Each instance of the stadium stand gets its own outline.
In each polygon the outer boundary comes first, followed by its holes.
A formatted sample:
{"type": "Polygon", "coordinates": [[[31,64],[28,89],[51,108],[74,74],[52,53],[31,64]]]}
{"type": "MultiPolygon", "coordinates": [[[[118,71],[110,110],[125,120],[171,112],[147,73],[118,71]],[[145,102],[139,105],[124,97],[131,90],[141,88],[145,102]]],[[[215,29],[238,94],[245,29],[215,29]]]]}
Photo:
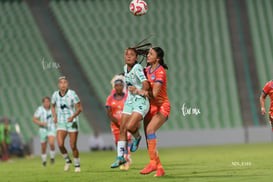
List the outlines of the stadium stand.
{"type": "Polygon", "coordinates": [[[172,108],[170,119],[160,130],[176,130],[229,128],[242,127],[242,123],[237,90],[227,23],[225,0],[189,1],[174,0],[170,3],[164,0],[153,1],[150,5],[148,0],[149,11],[144,17],[134,17],[129,12],[127,0],[119,1],[103,1],[99,0],[85,1],[71,1],[53,0],[49,5],[65,36],[75,53],[84,71],[99,97],[103,104],[112,87],[109,83],[113,75],[123,71],[123,52],[126,47],[132,46],[150,34],[155,33],[154,37],[149,40],[154,44],[161,46],[165,51],[166,55],[165,59],[169,66],[168,77],[168,91],[172,108]],[[201,114],[183,116],[182,107],[183,105],[190,109],[196,108],[200,110],[201,114]],[[164,13],[166,9],[170,10],[164,13]]]}
{"type": "MultiPolygon", "coordinates": [[[[57,88],[57,82],[58,78],[62,73],[52,65],[56,63],[51,56],[28,7],[24,1],[0,1],[0,22],[1,30],[0,35],[1,39],[0,48],[1,56],[0,79],[0,96],[1,100],[0,105],[0,113],[5,117],[11,118],[19,123],[23,137],[25,142],[28,142],[31,137],[38,135],[38,128],[32,121],[32,117],[35,110],[41,103],[42,97],[51,95],[57,88]]],[[[83,133],[88,133],[92,132],[92,128],[83,114],[80,117],[80,128],[83,133]]]]}
{"type": "Polygon", "coordinates": [[[257,62],[256,66],[257,66],[260,84],[262,89],[265,83],[273,78],[272,76],[273,56],[272,50],[273,46],[273,34],[272,36],[273,29],[272,25],[273,17],[272,10],[273,12],[273,2],[269,0],[264,0],[258,2],[254,0],[250,0],[245,2],[247,2],[248,12],[249,16],[253,42],[255,54],[257,62]]]}

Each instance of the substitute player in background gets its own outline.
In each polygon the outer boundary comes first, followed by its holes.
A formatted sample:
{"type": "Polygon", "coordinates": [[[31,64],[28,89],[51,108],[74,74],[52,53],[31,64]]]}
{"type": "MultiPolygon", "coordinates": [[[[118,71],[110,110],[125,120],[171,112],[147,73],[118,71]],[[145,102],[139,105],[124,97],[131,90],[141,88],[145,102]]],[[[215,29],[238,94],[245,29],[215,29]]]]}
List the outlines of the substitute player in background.
{"type": "MultiPolygon", "coordinates": [[[[117,144],[117,157],[115,161],[111,166],[111,168],[115,168],[127,162],[124,156],[124,151],[126,147],[127,135],[127,130],[134,136],[133,143],[130,150],[133,152],[137,150],[141,137],[139,133],[139,125],[141,121],[149,110],[149,101],[147,98],[131,93],[133,92],[129,92],[122,112],[120,128],[119,140],[117,144]]],[[[143,68],[137,61],[138,55],[138,50],[135,48],[127,48],[124,55],[125,61],[124,71],[125,73],[125,81],[127,86],[131,85],[135,87],[144,91],[148,90],[149,84],[146,78],[144,73],[143,68]]]]}
{"type": "MultiPolygon", "coordinates": [[[[118,76],[114,77],[118,79],[113,80],[113,85],[114,89],[108,97],[105,106],[107,109],[107,114],[108,116],[111,120],[111,127],[112,133],[114,137],[116,146],[119,139],[121,117],[124,105],[125,102],[127,97],[127,93],[123,92],[124,88],[124,82],[122,78],[118,76]]],[[[124,151],[124,156],[127,162],[123,165],[125,166],[120,166],[122,170],[123,169],[128,170],[129,168],[130,163],[132,162],[131,157],[130,146],[131,148],[131,135],[128,131],[127,133],[127,137],[128,149],[124,151]]]]}
{"type": "Polygon", "coordinates": [[[156,171],[155,177],[160,176],[164,176],[165,172],[162,166],[158,155],[156,134],[155,133],[168,119],[170,111],[170,105],[167,93],[167,78],[165,70],[169,68],[167,66],[164,62],[164,51],[159,47],[154,47],[149,50],[147,57],[147,62],[149,66],[146,69],[146,74],[152,88],[148,91],[144,91],[133,87],[129,87],[129,91],[149,98],[150,104],[150,109],[144,119],[144,128],[146,135],[150,160],[150,163],[146,167],[146,168],[139,172],[142,174],[148,174],[152,172],[152,171],[156,171]]]}
{"type": "Polygon", "coordinates": [[[54,124],[50,105],[51,105],[49,97],[45,97],[42,99],[43,105],[38,107],[34,114],[33,118],[33,122],[39,125],[39,131],[41,146],[41,152],[42,164],[45,168],[46,164],[47,156],[46,151],[47,145],[47,141],[49,141],[50,149],[50,160],[51,164],[54,164],[55,160],[55,145],[54,141],[55,141],[56,132],[55,123],[54,124]]]}
{"type": "Polygon", "coordinates": [[[267,83],[264,87],[261,94],[260,99],[261,110],[261,114],[264,115],[266,114],[265,104],[265,100],[268,94],[271,100],[271,102],[269,110],[269,121],[273,132],[273,80],[272,80],[268,82],[267,83]]]}
{"type": "Polygon", "coordinates": [[[70,140],[70,146],[72,150],[74,158],[75,172],[80,172],[80,163],[79,152],[77,148],[77,141],[79,124],[78,121],[78,115],[82,112],[82,107],[78,95],[72,90],[68,89],[68,82],[66,77],[60,77],[58,84],[59,90],[54,92],[52,96],[52,108],[53,120],[57,125],[57,140],[60,151],[65,159],[66,163],[64,167],[64,171],[68,171],[72,162],[70,158],[64,145],[64,141],[68,133],[70,140]]]}

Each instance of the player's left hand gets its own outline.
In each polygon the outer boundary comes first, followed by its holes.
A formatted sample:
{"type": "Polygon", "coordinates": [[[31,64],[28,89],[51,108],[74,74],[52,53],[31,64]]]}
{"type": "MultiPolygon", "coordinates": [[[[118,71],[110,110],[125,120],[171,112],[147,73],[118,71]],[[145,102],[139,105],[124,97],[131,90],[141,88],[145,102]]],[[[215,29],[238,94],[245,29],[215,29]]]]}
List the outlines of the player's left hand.
{"type": "Polygon", "coordinates": [[[136,90],[136,87],[132,86],[129,86],[128,89],[131,93],[135,94],[136,90]]]}
{"type": "Polygon", "coordinates": [[[74,118],[73,117],[69,117],[67,120],[68,122],[72,122],[74,118]]]}

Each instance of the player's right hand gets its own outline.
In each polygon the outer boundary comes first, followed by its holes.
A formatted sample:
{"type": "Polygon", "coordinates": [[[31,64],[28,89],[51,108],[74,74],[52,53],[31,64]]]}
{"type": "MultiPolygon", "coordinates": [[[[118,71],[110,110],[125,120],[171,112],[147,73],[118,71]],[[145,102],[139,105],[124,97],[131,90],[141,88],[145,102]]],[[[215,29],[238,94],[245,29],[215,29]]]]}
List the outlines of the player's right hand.
{"type": "Polygon", "coordinates": [[[263,106],[261,109],[261,114],[264,115],[266,114],[266,110],[263,106]]]}
{"type": "Polygon", "coordinates": [[[56,123],[57,123],[57,118],[53,118],[53,122],[56,123]]]}

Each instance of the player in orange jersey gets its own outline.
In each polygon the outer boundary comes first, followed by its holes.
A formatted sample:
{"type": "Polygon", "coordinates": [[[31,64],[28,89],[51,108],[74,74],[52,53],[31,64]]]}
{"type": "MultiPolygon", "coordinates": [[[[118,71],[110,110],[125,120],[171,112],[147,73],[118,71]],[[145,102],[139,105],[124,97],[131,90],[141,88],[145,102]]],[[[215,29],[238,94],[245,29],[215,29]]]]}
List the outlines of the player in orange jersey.
{"type": "Polygon", "coordinates": [[[273,132],[273,80],[272,80],[268,82],[267,83],[264,87],[262,91],[262,93],[260,97],[261,112],[263,116],[264,115],[266,114],[265,104],[265,100],[268,94],[271,100],[271,104],[269,110],[269,121],[273,132]]]}
{"type": "MultiPolygon", "coordinates": [[[[116,76],[117,80],[113,80],[113,86],[114,88],[111,93],[108,97],[105,106],[107,109],[107,114],[108,116],[111,120],[111,128],[115,141],[116,146],[119,139],[121,117],[124,105],[124,101],[125,102],[127,97],[127,93],[125,92],[124,91],[124,81],[120,77],[116,76]]],[[[124,156],[127,161],[123,166],[119,166],[123,169],[128,170],[131,163],[132,162],[131,157],[130,146],[131,148],[131,135],[128,131],[127,134],[128,146],[128,150],[124,151],[124,156]]]]}
{"type": "Polygon", "coordinates": [[[148,97],[150,102],[150,109],[144,119],[144,128],[145,130],[149,153],[150,161],[149,165],[146,166],[146,168],[139,172],[142,174],[148,174],[152,172],[152,171],[156,171],[155,177],[160,176],[164,176],[165,172],[162,166],[158,155],[157,146],[157,141],[155,133],[168,119],[170,111],[170,105],[167,93],[167,78],[165,70],[169,68],[167,66],[164,62],[164,51],[159,47],[154,47],[149,50],[147,57],[147,62],[149,66],[146,69],[147,78],[152,88],[148,91],[139,90],[134,87],[129,87],[129,91],[133,92],[140,95],[148,97]]]}

